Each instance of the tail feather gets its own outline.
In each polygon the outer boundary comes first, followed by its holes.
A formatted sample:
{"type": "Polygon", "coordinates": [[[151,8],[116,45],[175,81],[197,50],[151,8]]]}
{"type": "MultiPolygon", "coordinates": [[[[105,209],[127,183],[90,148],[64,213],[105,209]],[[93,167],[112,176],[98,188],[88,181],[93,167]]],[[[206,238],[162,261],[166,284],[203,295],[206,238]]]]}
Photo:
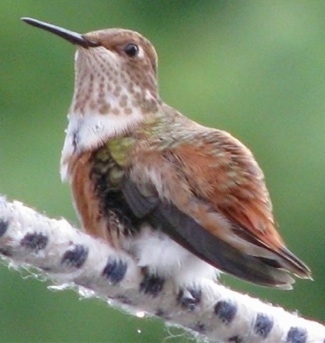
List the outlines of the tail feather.
{"type": "Polygon", "coordinates": [[[287,270],[287,271],[292,273],[296,276],[303,279],[312,279],[311,275],[311,271],[306,264],[305,264],[297,257],[287,248],[283,245],[279,248],[275,247],[271,247],[264,242],[263,242],[247,230],[243,230],[242,228],[238,227],[234,227],[233,232],[241,239],[245,240],[249,244],[256,248],[257,246],[261,250],[256,254],[251,255],[257,257],[261,260],[268,265],[275,268],[287,270]],[[264,254],[262,251],[264,249],[264,254]]]}
{"type": "Polygon", "coordinates": [[[283,247],[277,254],[280,259],[281,259],[281,263],[280,267],[282,267],[286,269],[291,272],[298,277],[304,279],[312,279],[311,272],[311,271],[306,264],[305,264],[285,247],[283,247]]]}

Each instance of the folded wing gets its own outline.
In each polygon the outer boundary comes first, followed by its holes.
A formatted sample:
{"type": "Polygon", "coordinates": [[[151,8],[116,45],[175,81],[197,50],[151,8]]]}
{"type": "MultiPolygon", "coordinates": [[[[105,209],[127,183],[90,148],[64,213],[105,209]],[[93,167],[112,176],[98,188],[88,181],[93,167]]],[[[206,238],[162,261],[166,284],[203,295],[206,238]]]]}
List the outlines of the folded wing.
{"type": "Polygon", "coordinates": [[[230,135],[222,131],[214,130],[207,135],[204,131],[198,133],[190,143],[183,140],[182,144],[167,148],[159,152],[153,149],[146,152],[145,157],[140,163],[132,165],[124,180],[123,193],[130,207],[139,218],[145,218],[155,227],[163,231],[194,254],[221,270],[255,283],[289,289],[294,281],[286,272],[290,272],[302,278],[310,278],[310,269],[286,248],[274,225],[271,202],[264,181],[263,174],[248,149],[230,135]]]}

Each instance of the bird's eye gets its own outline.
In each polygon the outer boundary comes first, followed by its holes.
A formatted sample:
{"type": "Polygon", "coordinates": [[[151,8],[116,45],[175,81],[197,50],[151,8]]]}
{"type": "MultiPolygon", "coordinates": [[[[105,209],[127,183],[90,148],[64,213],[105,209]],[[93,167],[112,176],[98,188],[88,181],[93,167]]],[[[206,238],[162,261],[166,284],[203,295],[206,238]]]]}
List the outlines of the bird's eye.
{"type": "Polygon", "coordinates": [[[134,57],[137,56],[139,52],[139,48],[138,45],[137,45],[133,43],[131,43],[127,44],[124,48],[124,52],[130,57],[134,57]]]}

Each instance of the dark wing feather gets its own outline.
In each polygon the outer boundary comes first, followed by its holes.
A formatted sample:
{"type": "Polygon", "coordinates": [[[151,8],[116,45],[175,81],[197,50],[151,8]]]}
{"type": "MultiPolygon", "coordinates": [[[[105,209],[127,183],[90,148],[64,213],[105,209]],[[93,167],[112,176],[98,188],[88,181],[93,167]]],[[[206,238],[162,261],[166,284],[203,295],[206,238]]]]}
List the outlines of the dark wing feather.
{"type": "Polygon", "coordinates": [[[122,191],[130,207],[133,212],[138,218],[142,218],[148,215],[158,206],[159,200],[156,196],[143,196],[139,191],[135,183],[131,181],[129,177],[124,177],[122,187],[122,191]]]}
{"type": "Polygon", "coordinates": [[[286,289],[290,289],[291,285],[294,281],[288,274],[271,266],[262,259],[245,254],[228,244],[200,226],[194,219],[182,212],[173,204],[162,201],[157,197],[152,196],[146,197],[141,194],[138,188],[130,179],[126,177],[123,183],[123,193],[132,211],[140,218],[144,218],[151,223],[153,227],[159,228],[181,245],[190,251],[194,254],[220,270],[230,273],[240,278],[263,285],[274,286],[286,289]]]}

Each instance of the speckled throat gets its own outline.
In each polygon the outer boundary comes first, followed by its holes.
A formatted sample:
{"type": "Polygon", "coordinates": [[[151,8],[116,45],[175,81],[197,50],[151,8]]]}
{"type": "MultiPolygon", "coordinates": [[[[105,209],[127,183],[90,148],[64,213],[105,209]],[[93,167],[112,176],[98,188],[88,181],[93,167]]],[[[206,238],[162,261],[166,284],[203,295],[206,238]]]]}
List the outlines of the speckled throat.
{"type": "Polygon", "coordinates": [[[147,76],[147,81],[143,82],[143,74],[138,70],[122,63],[120,58],[115,54],[102,47],[98,47],[94,49],[79,48],[76,53],[75,64],[76,73],[74,93],[68,116],[69,120],[61,161],[61,173],[63,181],[68,178],[66,165],[72,155],[96,149],[109,140],[123,135],[133,130],[145,120],[160,109],[161,103],[156,90],[156,81],[153,76],[147,76]]]}

